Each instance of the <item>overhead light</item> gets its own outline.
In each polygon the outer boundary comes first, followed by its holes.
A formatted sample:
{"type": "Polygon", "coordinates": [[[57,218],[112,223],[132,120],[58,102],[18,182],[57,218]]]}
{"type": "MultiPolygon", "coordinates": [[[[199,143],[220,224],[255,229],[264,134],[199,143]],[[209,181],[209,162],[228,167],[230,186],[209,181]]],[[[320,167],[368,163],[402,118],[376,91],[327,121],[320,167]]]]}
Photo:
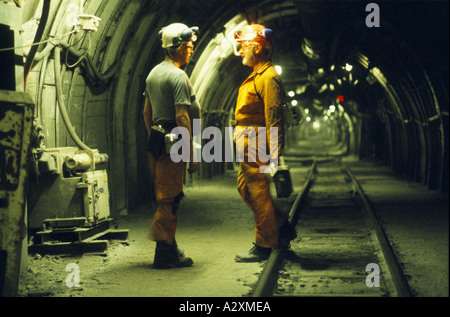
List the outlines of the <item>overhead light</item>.
{"type": "Polygon", "coordinates": [[[278,74],[281,75],[282,73],[282,67],[278,65],[276,65],[275,68],[278,74]]]}
{"type": "Polygon", "coordinates": [[[323,84],[325,85],[321,85],[323,86],[320,88],[318,92],[321,93],[327,89],[328,88],[327,84],[323,84]]]}
{"type": "Polygon", "coordinates": [[[345,69],[349,72],[352,70],[353,66],[347,63],[346,62],[345,69]]]}
{"type": "Polygon", "coordinates": [[[302,94],[306,89],[306,85],[302,85],[304,86],[298,86],[295,91],[297,95],[298,94],[302,94]]]}

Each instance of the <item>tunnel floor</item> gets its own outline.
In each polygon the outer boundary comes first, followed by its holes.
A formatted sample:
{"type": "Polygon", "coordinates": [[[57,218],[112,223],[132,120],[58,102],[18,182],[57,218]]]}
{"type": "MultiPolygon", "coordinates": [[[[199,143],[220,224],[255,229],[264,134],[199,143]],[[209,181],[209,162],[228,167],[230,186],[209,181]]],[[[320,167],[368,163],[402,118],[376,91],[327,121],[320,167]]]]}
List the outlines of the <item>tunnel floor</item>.
{"type": "MultiPolygon", "coordinates": [[[[106,254],[62,255],[53,256],[47,255],[29,254],[27,270],[21,274],[19,296],[62,297],[234,297],[249,296],[263,268],[263,263],[238,263],[233,260],[236,253],[247,251],[254,240],[254,221],[252,213],[243,202],[236,189],[236,171],[229,171],[223,176],[196,182],[195,186],[185,188],[185,197],[180,205],[177,235],[177,241],[181,249],[194,260],[194,267],[166,270],[157,270],[152,268],[155,244],[146,238],[149,225],[156,207],[153,203],[116,219],[118,229],[130,229],[128,244],[111,241],[106,254]],[[79,265],[80,283],[78,287],[68,287],[65,281],[70,271],[65,269],[70,262],[79,265]]],[[[360,182],[384,228],[405,273],[413,295],[420,297],[448,297],[448,195],[427,191],[423,186],[395,176],[389,169],[370,162],[363,162],[347,159],[348,165],[360,182]]],[[[299,190],[303,184],[303,178],[294,179],[294,189],[299,190]]],[[[307,166],[296,168],[296,173],[306,176],[307,166]]]]}

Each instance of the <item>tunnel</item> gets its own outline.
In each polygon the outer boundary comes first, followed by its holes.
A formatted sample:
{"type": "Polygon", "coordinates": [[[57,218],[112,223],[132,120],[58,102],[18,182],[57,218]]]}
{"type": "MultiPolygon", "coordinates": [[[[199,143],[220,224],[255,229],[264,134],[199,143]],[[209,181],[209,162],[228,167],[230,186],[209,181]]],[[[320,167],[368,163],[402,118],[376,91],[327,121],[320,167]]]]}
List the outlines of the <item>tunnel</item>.
{"type": "MultiPolygon", "coordinates": [[[[164,59],[158,31],[173,22],[200,27],[192,59],[183,68],[190,78],[201,107],[201,128],[216,127],[225,135],[233,119],[239,87],[252,70],[242,65],[232,34],[247,24],[259,23],[273,30],[274,53],[272,60],[281,76],[286,94],[286,103],[301,110],[301,122],[287,130],[285,154],[300,157],[353,157],[360,161],[371,160],[422,186],[424,191],[448,193],[448,1],[324,1],[302,0],[276,1],[235,0],[231,1],[171,0],[164,1],[122,0],[36,0],[10,1],[0,3],[1,71],[0,90],[27,92],[34,102],[32,118],[34,126],[31,148],[33,167],[28,173],[27,210],[29,226],[39,227],[43,218],[55,216],[50,209],[45,216],[38,215],[40,195],[59,181],[45,175],[57,169],[45,150],[57,158],[65,151],[87,150],[97,164],[106,166],[110,195],[109,208],[112,217],[131,213],[155,199],[150,181],[146,150],[147,133],[143,119],[145,80],[151,69],[164,59]]],[[[199,162],[199,173],[185,176],[184,185],[194,188],[204,180],[212,180],[237,167],[235,161],[199,162]]],[[[74,182],[61,179],[56,195],[74,195],[74,182]]],[[[223,152],[234,147],[223,139],[223,152]]],[[[208,140],[201,139],[203,147],[208,140]]]]}

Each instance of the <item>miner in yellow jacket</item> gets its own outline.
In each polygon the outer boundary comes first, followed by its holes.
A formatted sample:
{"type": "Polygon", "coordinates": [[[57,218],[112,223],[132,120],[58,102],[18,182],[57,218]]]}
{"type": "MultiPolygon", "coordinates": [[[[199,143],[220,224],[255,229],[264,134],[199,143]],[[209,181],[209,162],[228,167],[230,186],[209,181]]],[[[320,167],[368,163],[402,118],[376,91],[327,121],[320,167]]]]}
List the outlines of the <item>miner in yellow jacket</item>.
{"type": "Polygon", "coordinates": [[[238,190],[244,200],[253,211],[256,223],[255,232],[256,232],[255,245],[248,253],[237,254],[235,260],[239,262],[252,262],[264,260],[268,258],[272,249],[278,246],[280,239],[285,237],[289,239],[294,238],[295,232],[287,220],[288,215],[281,210],[275,203],[270,193],[270,184],[263,170],[273,161],[276,166],[284,144],[284,126],[282,110],[284,102],[284,91],[280,77],[271,61],[272,43],[271,39],[272,31],[259,24],[251,24],[235,34],[235,39],[241,46],[239,50],[244,65],[252,67],[253,72],[242,84],[239,91],[235,113],[236,128],[235,133],[236,150],[240,159],[240,168],[238,178],[238,190]],[[270,159],[264,156],[269,152],[270,159]]]}

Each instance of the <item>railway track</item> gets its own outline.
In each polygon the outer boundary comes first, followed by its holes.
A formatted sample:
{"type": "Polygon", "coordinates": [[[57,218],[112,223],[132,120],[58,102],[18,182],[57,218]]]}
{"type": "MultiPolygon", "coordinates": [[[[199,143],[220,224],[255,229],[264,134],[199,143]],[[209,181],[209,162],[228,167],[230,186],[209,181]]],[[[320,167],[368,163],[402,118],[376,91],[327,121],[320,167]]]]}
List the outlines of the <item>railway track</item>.
{"type": "Polygon", "coordinates": [[[394,255],[390,244],[376,218],[359,184],[348,167],[335,160],[313,161],[304,183],[291,208],[289,221],[296,226],[298,238],[289,243],[284,241],[279,248],[273,250],[270,257],[267,261],[252,295],[254,297],[278,296],[282,297],[297,296],[330,297],[335,296],[406,297],[411,296],[409,288],[394,255]]]}

